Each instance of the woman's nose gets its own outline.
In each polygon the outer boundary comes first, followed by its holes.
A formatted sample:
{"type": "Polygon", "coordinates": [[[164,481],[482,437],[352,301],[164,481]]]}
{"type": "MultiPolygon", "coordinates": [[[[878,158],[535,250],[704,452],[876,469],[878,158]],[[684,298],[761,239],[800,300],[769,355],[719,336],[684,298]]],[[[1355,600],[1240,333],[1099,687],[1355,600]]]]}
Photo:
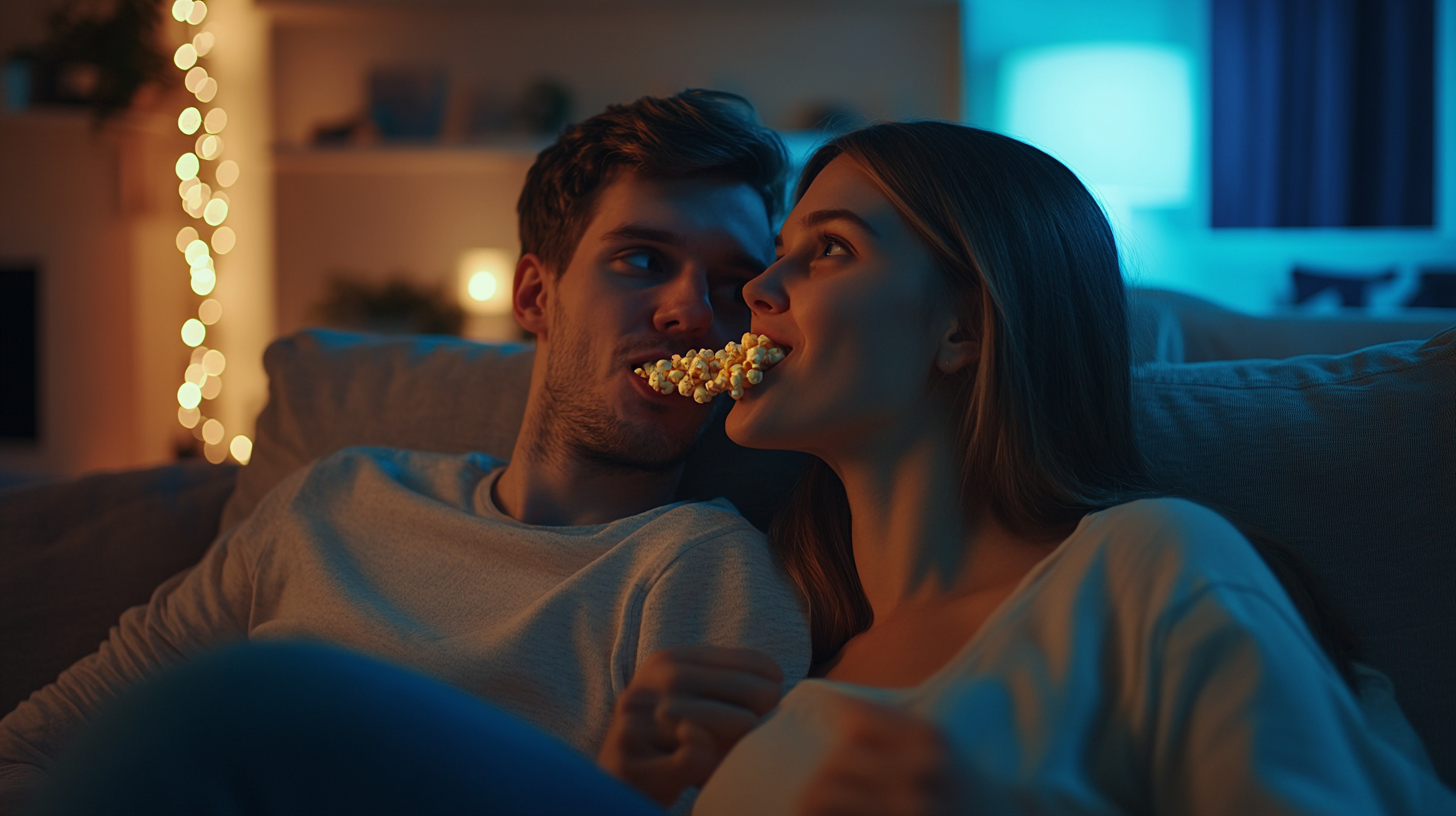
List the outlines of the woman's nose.
{"type": "Polygon", "coordinates": [[[762,273],[745,284],[743,292],[744,300],[755,315],[773,314],[785,311],[788,307],[788,297],[783,285],[783,276],[785,259],[780,259],[762,273]]]}

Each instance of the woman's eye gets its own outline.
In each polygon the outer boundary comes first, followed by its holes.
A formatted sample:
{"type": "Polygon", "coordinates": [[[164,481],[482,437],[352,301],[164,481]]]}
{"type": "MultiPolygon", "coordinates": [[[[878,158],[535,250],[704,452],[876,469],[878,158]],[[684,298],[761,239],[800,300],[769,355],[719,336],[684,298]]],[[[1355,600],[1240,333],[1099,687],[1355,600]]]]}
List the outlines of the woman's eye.
{"type": "Polygon", "coordinates": [[[847,247],[834,239],[825,239],[824,246],[821,256],[845,255],[849,254],[847,247]]]}

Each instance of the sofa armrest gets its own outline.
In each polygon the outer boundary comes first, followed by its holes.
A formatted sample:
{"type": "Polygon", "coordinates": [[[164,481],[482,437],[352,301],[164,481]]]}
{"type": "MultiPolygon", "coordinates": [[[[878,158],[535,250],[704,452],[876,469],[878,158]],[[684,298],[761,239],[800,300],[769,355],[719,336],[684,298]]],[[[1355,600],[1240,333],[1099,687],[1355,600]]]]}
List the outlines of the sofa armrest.
{"type": "Polygon", "coordinates": [[[196,461],[146,470],[97,474],[66,482],[17,487],[0,491],[0,528],[6,531],[0,543],[0,680],[0,717],[79,659],[97,649],[124,609],[146,601],[160,582],[197,561],[215,537],[224,502],[232,492],[239,468],[196,461]]]}

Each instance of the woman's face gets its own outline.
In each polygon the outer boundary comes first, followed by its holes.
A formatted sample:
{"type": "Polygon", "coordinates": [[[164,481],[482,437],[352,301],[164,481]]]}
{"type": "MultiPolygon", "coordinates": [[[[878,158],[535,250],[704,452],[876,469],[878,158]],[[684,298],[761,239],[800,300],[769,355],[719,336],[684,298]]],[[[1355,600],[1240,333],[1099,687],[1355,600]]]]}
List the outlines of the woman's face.
{"type": "Polygon", "coordinates": [[[943,338],[954,324],[954,313],[937,286],[938,272],[927,248],[853,159],[841,155],[825,167],[787,218],[777,242],[778,258],[770,268],[746,285],[743,294],[752,312],[752,332],[768,336],[791,352],[736,404],[726,420],[731,439],[747,447],[802,450],[825,457],[854,446],[892,443],[923,419],[927,387],[943,338]]]}

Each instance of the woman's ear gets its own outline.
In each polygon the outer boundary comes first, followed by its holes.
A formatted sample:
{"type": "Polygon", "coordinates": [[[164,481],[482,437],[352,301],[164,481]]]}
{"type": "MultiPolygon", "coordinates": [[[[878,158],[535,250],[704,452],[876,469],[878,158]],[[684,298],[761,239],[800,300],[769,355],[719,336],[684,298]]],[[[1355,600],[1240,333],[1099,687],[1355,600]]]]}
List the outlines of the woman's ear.
{"type": "Polygon", "coordinates": [[[513,281],[513,311],[519,326],[541,339],[548,334],[548,298],[553,280],[548,280],[550,274],[543,262],[538,256],[528,253],[521,256],[516,268],[513,281]]]}
{"type": "Polygon", "coordinates": [[[957,320],[943,335],[937,350],[936,367],[943,374],[950,375],[961,371],[969,366],[974,366],[978,363],[980,354],[980,343],[978,338],[961,327],[960,321],[957,320]]]}

